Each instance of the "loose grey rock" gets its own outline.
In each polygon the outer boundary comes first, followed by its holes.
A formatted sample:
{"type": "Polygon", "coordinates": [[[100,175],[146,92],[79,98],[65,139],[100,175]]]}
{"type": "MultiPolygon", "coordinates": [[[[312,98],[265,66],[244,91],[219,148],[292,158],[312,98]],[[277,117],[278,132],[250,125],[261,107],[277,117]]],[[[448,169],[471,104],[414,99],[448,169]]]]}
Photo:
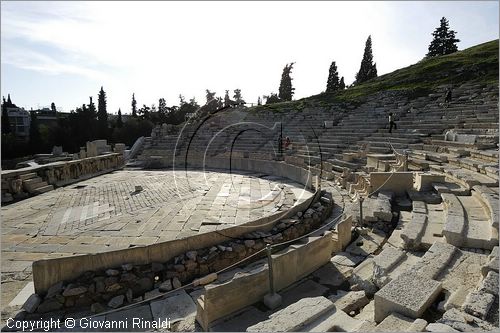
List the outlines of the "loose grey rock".
{"type": "Polygon", "coordinates": [[[189,251],[186,253],[186,257],[191,260],[196,261],[197,255],[197,251],[189,251]]]}
{"type": "Polygon", "coordinates": [[[180,280],[176,277],[175,276],[172,280],[172,285],[174,289],[177,289],[181,287],[182,286],[180,280]]]}
{"type": "Polygon", "coordinates": [[[107,269],[105,272],[107,276],[116,276],[120,274],[121,273],[117,270],[113,269],[107,269]]]}
{"type": "Polygon", "coordinates": [[[132,289],[129,288],[126,293],[125,295],[128,303],[132,303],[133,299],[133,293],[132,289]]]}
{"type": "Polygon", "coordinates": [[[250,240],[245,240],[244,243],[246,247],[251,248],[255,245],[255,241],[253,240],[248,239],[250,240]]]}
{"type": "Polygon", "coordinates": [[[52,298],[42,302],[38,307],[37,310],[38,313],[45,313],[55,311],[61,309],[63,306],[63,304],[59,302],[56,298],[52,298]]]}
{"type": "Polygon", "coordinates": [[[127,271],[127,272],[132,270],[135,267],[132,264],[128,263],[126,264],[124,264],[121,266],[123,271],[127,271]]]}
{"type": "Polygon", "coordinates": [[[124,295],[119,295],[114,297],[108,302],[108,306],[112,308],[116,308],[120,307],[123,304],[125,297],[124,295]]]}
{"type": "Polygon", "coordinates": [[[165,281],[159,286],[159,290],[162,292],[167,292],[172,290],[172,283],[170,279],[169,279],[165,281]]]}
{"type": "Polygon", "coordinates": [[[65,297],[71,296],[75,296],[83,294],[86,292],[87,292],[87,288],[83,286],[75,287],[68,286],[64,291],[62,295],[65,297]]]}
{"type": "Polygon", "coordinates": [[[92,313],[100,313],[105,311],[106,309],[103,305],[97,302],[92,304],[90,309],[92,313]]]}
{"type": "Polygon", "coordinates": [[[482,319],[485,319],[494,301],[494,295],[484,292],[472,292],[467,295],[465,302],[462,307],[463,311],[464,311],[472,315],[482,319]]]}
{"type": "Polygon", "coordinates": [[[154,262],[151,265],[151,270],[154,272],[158,272],[164,270],[164,268],[165,268],[163,264],[154,262]]]}
{"type": "Polygon", "coordinates": [[[31,313],[35,312],[35,311],[40,304],[42,300],[40,296],[36,294],[32,294],[25,302],[22,307],[26,312],[31,313]]]}
{"type": "Polygon", "coordinates": [[[485,292],[489,293],[493,295],[498,295],[499,289],[499,275],[497,272],[493,271],[489,271],[487,275],[480,283],[479,287],[479,291],[485,292]]]}
{"type": "Polygon", "coordinates": [[[431,323],[427,325],[426,330],[426,331],[431,332],[459,332],[459,331],[445,324],[439,323],[431,323]]]}
{"type": "Polygon", "coordinates": [[[55,296],[56,295],[61,293],[63,289],[63,281],[61,281],[53,285],[48,289],[47,294],[45,297],[47,298],[51,298],[55,296]]]}

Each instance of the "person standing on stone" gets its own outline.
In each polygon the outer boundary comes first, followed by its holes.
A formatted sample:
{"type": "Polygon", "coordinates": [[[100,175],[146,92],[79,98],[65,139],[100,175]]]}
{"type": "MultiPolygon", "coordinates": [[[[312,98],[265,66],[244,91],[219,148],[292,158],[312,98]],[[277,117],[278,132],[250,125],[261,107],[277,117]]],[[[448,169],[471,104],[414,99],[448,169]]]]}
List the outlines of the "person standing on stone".
{"type": "Polygon", "coordinates": [[[448,88],[445,95],[445,105],[448,106],[451,101],[452,97],[452,92],[451,88],[448,88]]]}
{"type": "Polygon", "coordinates": [[[280,156],[282,155],[283,151],[283,141],[282,136],[280,133],[278,140],[278,152],[280,156]]]}
{"type": "Polygon", "coordinates": [[[388,119],[389,121],[389,133],[392,133],[392,128],[397,129],[397,126],[394,120],[394,117],[392,112],[390,112],[389,115],[388,119]]]}

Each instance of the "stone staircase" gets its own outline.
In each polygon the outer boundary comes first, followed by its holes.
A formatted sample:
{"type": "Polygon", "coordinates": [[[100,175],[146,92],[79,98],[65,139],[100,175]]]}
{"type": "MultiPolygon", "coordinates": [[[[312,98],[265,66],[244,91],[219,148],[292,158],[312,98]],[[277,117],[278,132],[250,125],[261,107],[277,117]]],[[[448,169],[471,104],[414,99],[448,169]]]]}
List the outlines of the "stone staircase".
{"type": "Polygon", "coordinates": [[[50,185],[35,173],[28,173],[18,176],[22,181],[22,185],[25,191],[32,195],[41,194],[50,191],[54,189],[53,185],[50,185]]]}

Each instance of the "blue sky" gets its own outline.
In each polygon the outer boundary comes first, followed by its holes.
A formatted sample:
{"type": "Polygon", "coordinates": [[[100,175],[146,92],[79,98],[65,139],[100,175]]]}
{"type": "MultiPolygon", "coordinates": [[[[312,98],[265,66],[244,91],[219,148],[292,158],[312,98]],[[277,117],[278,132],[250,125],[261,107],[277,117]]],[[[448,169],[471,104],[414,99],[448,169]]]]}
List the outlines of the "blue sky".
{"type": "Polygon", "coordinates": [[[282,70],[286,63],[296,62],[292,74],[297,99],[324,91],[330,63],[335,60],[340,74],[349,85],[359,69],[366,37],[372,34],[374,58],[380,75],[413,64],[423,58],[441,17],[446,16],[460,41],[459,50],[498,38],[499,22],[498,1],[388,2],[103,2],[12,2],[1,1],[1,94],[6,97],[9,92],[15,103],[26,108],[48,106],[54,101],[61,111],[68,111],[88,101],[90,95],[97,101],[97,94],[102,84],[108,96],[108,112],[115,114],[120,107],[123,113],[130,113],[131,96],[134,92],[139,105],[157,104],[160,97],[166,98],[168,105],[178,104],[180,93],[188,99],[194,96],[202,105],[205,100],[205,88],[217,92],[217,96],[223,96],[225,91],[239,88],[247,102],[256,102],[257,97],[277,91],[282,70]]]}

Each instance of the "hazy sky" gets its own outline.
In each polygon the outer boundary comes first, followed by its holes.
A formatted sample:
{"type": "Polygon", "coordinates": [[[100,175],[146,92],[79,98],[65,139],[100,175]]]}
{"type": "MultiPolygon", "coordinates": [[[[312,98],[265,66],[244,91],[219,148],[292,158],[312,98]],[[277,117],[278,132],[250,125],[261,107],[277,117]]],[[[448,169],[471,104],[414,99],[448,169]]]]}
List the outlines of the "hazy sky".
{"type": "Polygon", "coordinates": [[[52,101],[65,112],[87,102],[90,95],[97,101],[97,94],[102,84],[107,94],[108,112],[115,114],[120,106],[123,113],[130,113],[131,95],[135,93],[138,105],[158,103],[160,97],[166,98],[168,105],[179,104],[178,94],[182,94],[188,99],[194,96],[201,105],[205,102],[205,89],[216,91],[218,96],[223,96],[226,89],[233,90],[239,87],[246,102],[256,102],[257,96],[277,92],[282,71],[286,63],[296,62],[292,74],[296,99],[324,92],[330,61],[336,61],[340,75],[350,84],[359,68],[366,38],[372,34],[374,59],[380,75],[414,63],[423,58],[441,17],[446,16],[461,42],[457,45],[462,49],[498,38],[499,22],[499,1],[396,2],[113,2],[9,2],[1,1],[1,95],[10,93],[14,103],[25,108],[49,106],[52,101]]]}

